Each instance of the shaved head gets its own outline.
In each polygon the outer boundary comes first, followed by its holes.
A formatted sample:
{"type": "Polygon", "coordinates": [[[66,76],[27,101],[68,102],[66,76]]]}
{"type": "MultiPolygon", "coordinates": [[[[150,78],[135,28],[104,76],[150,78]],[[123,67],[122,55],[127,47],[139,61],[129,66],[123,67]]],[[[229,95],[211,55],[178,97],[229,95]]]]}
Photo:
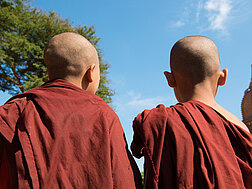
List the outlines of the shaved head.
{"type": "Polygon", "coordinates": [[[207,77],[211,76],[215,73],[220,69],[220,60],[218,51],[217,47],[214,42],[210,39],[206,37],[200,36],[189,36],[182,39],[175,43],[171,51],[170,60],[171,71],[178,74],[182,76],[187,80],[191,80],[191,83],[196,84],[204,81],[207,77]]]}
{"type": "Polygon", "coordinates": [[[79,34],[70,32],[66,32],[55,36],[50,40],[44,52],[44,60],[46,65],[48,69],[48,74],[50,79],[70,77],[77,77],[81,75],[89,65],[94,64],[98,64],[98,57],[97,52],[95,48],[89,41],[79,34]]]}

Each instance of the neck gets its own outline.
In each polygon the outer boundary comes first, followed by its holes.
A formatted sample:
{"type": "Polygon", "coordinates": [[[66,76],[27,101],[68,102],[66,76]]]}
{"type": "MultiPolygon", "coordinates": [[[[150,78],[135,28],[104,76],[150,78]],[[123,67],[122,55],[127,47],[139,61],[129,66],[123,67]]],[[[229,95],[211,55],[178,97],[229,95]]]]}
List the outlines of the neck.
{"type": "Polygon", "coordinates": [[[82,89],[82,84],[80,79],[79,78],[75,78],[67,76],[65,77],[49,77],[50,80],[57,79],[62,79],[70,83],[71,83],[76,86],[82,89]]]}
{"type": "Polygon", "coordinates": [[[183,102],[190,101],[190,100],[194,100],[199,101],[212,107],[216,107],[218,105],[215,100],[216,90],[212,90],[214,89],[208,85],[201,84],[195,85],[191,91],[190,89],[190,92],[187,91],[181,94],[184,94],[182,98],[183,102]]]}
{"type": "Polygon", "coordinates": [[[213,97],[209,97],[205,96],[194,95],[190,100],[194,100],[199,101],[211,107],[215,107],[218,106],[218,105],[214,98],[213,97]]]}

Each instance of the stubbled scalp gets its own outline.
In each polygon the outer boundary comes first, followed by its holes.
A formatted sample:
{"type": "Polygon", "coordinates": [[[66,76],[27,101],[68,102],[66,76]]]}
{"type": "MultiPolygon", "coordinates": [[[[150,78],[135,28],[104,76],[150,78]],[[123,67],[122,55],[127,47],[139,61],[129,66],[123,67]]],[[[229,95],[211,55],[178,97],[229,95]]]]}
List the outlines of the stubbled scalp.
{"type": "Polygon", "coordinates": [[[215,73],[220,69],[220,60],[217,46],[215,44],[212,40],[206,37],[200,36],[192,36],[183,38],[177,42],[176,42],[171,51],[170,60],[171,71],[181,75],[192,82],[194,84],[200,83],[208,77],[213,75],[215,73]]]}
{"type": "Polygon", "coordinates": [[[97,54],[96,50],[92,44],[86,39],[82,36],[76,33],[67,32],[55,36],[50,40],[44,52],[44,60],[46,65],[48,69],[49,78],[52,79],[58,78],[73,77],[78,77],[88,65],[98,62],[97,54]]]}

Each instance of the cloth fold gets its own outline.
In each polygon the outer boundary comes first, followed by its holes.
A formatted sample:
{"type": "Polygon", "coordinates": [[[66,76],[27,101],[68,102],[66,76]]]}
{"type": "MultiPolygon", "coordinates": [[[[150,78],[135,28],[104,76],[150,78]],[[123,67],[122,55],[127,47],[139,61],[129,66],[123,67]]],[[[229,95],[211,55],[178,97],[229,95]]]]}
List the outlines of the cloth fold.
{"type": "Polygon", "coordinates": [[[37,88],[29,90],[25,93],[12,97],[6,104],[0,107],[0,137],[4,138],[10,147],[4,149],[15,158],[9,160],[7,165],[11,174],[18,175],[12,178],[11,183],[17,183],[17,188],[126,188],[124,189],[140,187],[141,180],[139,170],[130,157],[127,150],[127,146],[119,119],[112,109],[101,99],[97,96],[79,88],[61,79],[57,79],[49,82],[37,88]]]}
{"type": "Polygon", "coordinates": [[[180,103],[174,106],[167,108],[163,105],[159,105],[158,107],[151,110],[146,110],[137,116],[133,123],[134,134],[131,149],[134,156],[138,158],[145,156],[145,170],[147,170],[145,177],[145,188],[187,188],[252,188],[252,172],[252,139],[251,134],[227,120],[212,108],[198,101],[191,101],[184,103],[180,103]]]}

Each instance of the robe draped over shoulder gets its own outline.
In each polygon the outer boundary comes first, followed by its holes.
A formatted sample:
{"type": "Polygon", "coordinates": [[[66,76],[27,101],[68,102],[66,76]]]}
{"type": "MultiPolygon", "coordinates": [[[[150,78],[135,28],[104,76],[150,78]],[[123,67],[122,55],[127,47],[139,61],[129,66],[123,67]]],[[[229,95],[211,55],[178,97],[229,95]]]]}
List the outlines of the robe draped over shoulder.
{"type": "MultiPolygon", "coordinates": [[[[38,88],[32,89],[22,94],[14,96],[4,105],[0,107],[0,137],[2,149],[0,161],[1,172],[8,172],[12,188],[65,188],[69,189],[74,188],[136,188],[140,187],[141,180],[139,171],[128,149],[120,122],[117,116],[111,108],[101,99],[97,96],[79,88],[63,80],[59,79],[47,83],[38,88]]],[[[4,178],[0,178],[1,183],[4,178]]]]}
{"type": "Polygon", "coordinates": [[[145,156],[145,188],[149,188],[153,189],[160,188],[177,188],[181,189],[200,188],[232,189],[243,188],[252,189],[252,138],[251,134],[226,119],[212,108],[198,101],[190,101],[185,103],[181,103],[167,108],[163,105],[159,105],[158,107],[151,110],[146,110],[137,116],[133,123],[134,134],[131,149],[135,157],[139,158],[145,156]]]}

